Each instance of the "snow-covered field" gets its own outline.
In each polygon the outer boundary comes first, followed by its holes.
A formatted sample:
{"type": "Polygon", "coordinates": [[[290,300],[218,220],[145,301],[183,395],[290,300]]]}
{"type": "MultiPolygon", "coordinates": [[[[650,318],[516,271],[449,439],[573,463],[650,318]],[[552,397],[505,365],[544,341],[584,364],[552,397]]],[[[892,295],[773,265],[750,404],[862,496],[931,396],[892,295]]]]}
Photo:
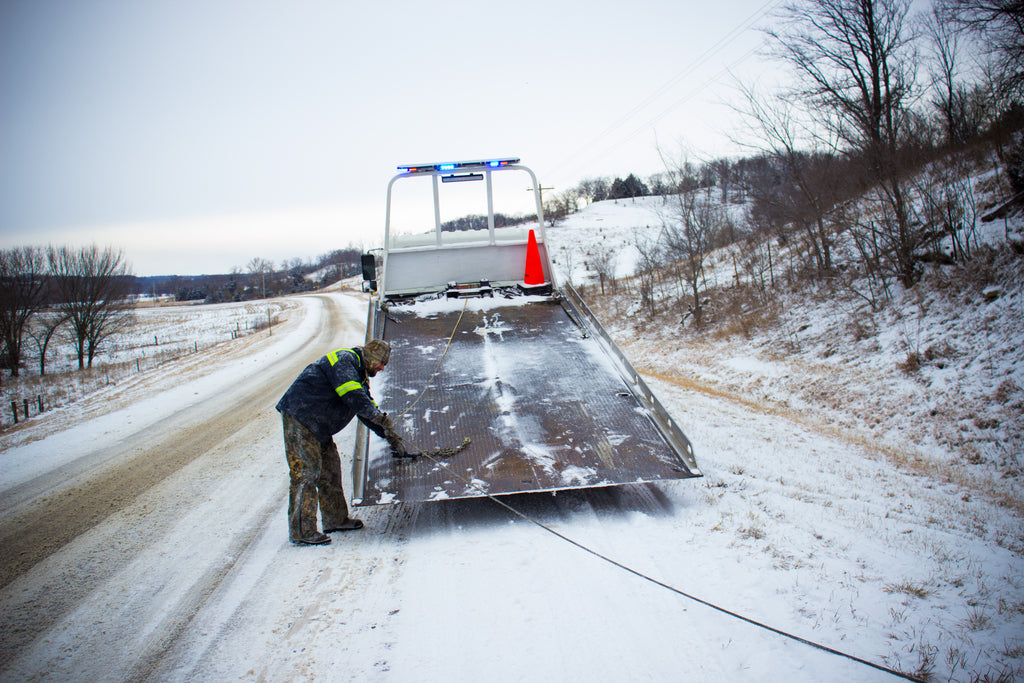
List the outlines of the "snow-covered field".
{"type": "MultiPolygon", "coordinates": [[[[250,401],[250,414],[212,440],[209,449],[117,508],[0,589],[3,638],[2,680],[351,680],[355,681],[890,680],[892,675],[738,620],[607,563],[484,499],[359,508],[368,528],[321,547],[294,547],[286,539],[287,472],[274,404],[281,385],[250,401]]],[[[789,312],[804,319],[788,354],[779,354],[769,330],[747,337],[690,339],[668,328],[642,334],[627,320],[604,319],[693,443],[704,478],[662,484],[510,497],[506,501],[548,527],[657,581],[759,622],[883,666],[945,682],[1024,678],[1024,508],[1013,464],[994,457],[1021,420],[1007,377],[1020,387],[1019,329],[1006,320],[1021,309],[1020,282],[993,301],[966,311],[964,327],[987,326],[990,343],[977,356],[968,349],[913,376],[898,369],[903,333],[888,320],[877,320],[876,348],[854,340],[823,356],[825,335],[843,321],[826,305],[789,312]],[[959,414],[966,404],[984,411],[978,421],[959,414]],[[949,441],[949,424],[965,434],[963,443],[949,441]],[[1004,386],[1003,402],[994,399],[992,387],[1004,386]]],[[[333,306],[342,318],[329,343],[350,344],[361,339],[366,304],[360,295],[289,299],[276,333],[225,342],[202,368],[187,357],[108,388],[88,407],[56,411],[0,436],[4,524],[14,518],[32,481],[64,472],[99,443],[158,438],[160,421],[182,412],[200,425],[204,406],[230,402],[233,391],[285,364],[295,372],[325,349],[309,346],[333,306]]],[[[548,234],[554,256],[599,225],[621,236],[650,219],[625,206],[594,206],[548,234]]],[[[933,326],[949,329],[948,311],[907,322],[926,344],[933,326]]],[[[353,453],[351,425],[336,438],[345,460],[353,453]]]]}
{"type": "MultiPolygon", "coordinates": [[[[48,410],[70,404],[81,397],[172,360],[207,349],[224,341],[244,336],[271,326],[281,311],[280,301],[227,303],[212,305],[179,304],[167,305],[140,305],[132,310],[132,323],[103,342],[94,360],[93,367],[79,372],[75,344],[63,328],[48,347],[46,357],[46,377],[39,376],[39,350],[32,342],[24,346],[24,369],[18,378],[6,378],[0,390],[0,428],[13,424],[14,417],[9,407],[13,400],[21,407],[28,400],[31,415],[37,415],[39,401],[48,410]]],[[[24,419],[24,410],[20,409],[19,419],[24,419]]]]}

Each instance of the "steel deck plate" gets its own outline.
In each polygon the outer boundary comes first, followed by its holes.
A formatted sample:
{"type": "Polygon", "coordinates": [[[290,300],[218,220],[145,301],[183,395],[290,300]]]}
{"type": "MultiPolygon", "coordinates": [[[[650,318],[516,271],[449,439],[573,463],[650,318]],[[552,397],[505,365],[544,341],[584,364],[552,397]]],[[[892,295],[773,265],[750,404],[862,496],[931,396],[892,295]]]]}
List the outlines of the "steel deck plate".
{"type": "Polygon", "coordinates": [[[471,497],[506,494],[686,478],[694,476],[671,447],[595,339],[586,335],[555,298],[522,297],[508,300],[460,300],[432,314],[418,313],[416,305],[392,307],[382,335],[392,346],[391,363],[374,381],[378,403],[394,417],[401,433],[422,450],[457,446],[469,437],[471,446],[444,461],[453,471],[476,486],[467,485],[425,456],[410,460],[393,458],[384,440],[369,436],[361,505],[471,497]]]}

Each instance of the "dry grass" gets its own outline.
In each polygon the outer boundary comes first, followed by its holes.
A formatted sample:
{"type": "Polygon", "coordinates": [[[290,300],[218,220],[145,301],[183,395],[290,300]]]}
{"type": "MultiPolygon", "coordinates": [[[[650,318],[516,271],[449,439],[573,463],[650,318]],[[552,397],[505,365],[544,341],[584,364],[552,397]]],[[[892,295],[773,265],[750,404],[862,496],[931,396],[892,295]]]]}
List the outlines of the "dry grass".
{"type": "MultiPolygon", "coordinates": [[[[733,402],[749,410],[790,420],[831,438],[844,441],[899,467],[905,471],[930,478],[935,481],[953,483],[967,490],[971,495],[985,498],[1019,515],[1024,516],[1024,494],[1012,479],[995,480],[984,472],[977,472],[965,466],[932,461],[912,450],[895,448],[879,442],[869,434],[838,426],[806,412],[772,404],[765,400],[756,400],[690,377],[638,364],[635,368],[643,374],[676,386],[733,402]]],[[[1024,536],[1014,542],[1024,543],[1024,536]]]]}
{"type": "Polygon", "coordinates": [[[935,591],[927,589],[923,584],[908,581],[894,584],[888,584],[883,587],[884,592],[892,594],[899,593],[904,594],[921,599],[925,599],[935,591]]]}
{"type": "Polygon", "coordinates": [[[991,618],[986,614],[984,609],[980,606],[973,606],[963,622],[964,627],[969,631],[979,631],[987,629],[991,624],[991,618]]]}

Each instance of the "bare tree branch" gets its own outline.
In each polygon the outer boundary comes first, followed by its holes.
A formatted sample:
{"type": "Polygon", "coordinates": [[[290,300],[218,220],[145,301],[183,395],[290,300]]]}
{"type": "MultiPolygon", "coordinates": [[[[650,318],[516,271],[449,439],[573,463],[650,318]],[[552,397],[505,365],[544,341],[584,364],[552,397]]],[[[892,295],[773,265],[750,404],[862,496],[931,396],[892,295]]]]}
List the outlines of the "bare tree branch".
{"type": "Polygon", "coordinates": [[[14,376],[18,375],[22,357],[22,348],[24,334],[32,318],[41,307],[46,283],[44,261],[42,251],[35,246],[0,250],[0,337],[3,343],[3,366],[8,368],[14,376]]]}
{"type": "Polygon", "coordinates": [[[977,38],[979,47],[991,59],[997,73],[1001,75],[999,84],[1004,93],[1019,97],[1024,96],[1024,0],[937,0],[937,14],[945,21],[977,38]]]}
{"type": "Polygon", "coordinates": [[[65,246],[48,248],[47,257],[60,309],[67,315],[77,350],[79,370],[91,365],[96,353],[103,342],[121,329],[130,319],[132,313],[122,305],[131,290],[131,273],[122,251],[108,246],[101,250],[95,244],[77,249],[65,246]]]}

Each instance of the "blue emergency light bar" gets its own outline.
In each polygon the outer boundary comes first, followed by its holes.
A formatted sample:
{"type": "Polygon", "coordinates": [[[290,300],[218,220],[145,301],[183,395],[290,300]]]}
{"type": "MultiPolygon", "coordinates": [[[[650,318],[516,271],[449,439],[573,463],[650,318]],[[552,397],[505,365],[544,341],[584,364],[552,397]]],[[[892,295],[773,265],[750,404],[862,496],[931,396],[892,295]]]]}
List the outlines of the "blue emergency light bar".
{"type": "Polygon", "coordinates": [[[499,168],[520,162],[520,158],[498,158],[500,159],[478,160],[454,162],[431,163],[397,166],[398,170],[403,172],[412,173],[441,172],[444,173],[467,169],[490,168],[499,168]]]}

